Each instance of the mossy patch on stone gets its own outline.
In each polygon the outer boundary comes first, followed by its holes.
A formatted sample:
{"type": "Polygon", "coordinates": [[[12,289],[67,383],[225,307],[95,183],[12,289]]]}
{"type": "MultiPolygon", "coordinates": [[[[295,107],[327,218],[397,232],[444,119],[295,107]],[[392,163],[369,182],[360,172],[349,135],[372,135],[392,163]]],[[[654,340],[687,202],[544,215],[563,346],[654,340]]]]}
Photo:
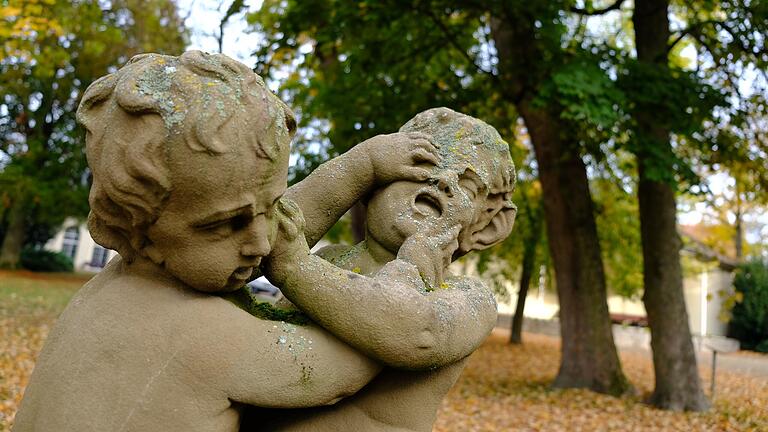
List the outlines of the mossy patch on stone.
{"type": "Polygon", "coordinates": [[[255,317],[270,321],[280,321],[297,325],[305,325],[311,322],[310,318],[298,309],[290,308],[280,308],[275,306],[268,302],[257,300],[248,287],[244,287],[236,291],[222,295],[222,298],[229,301],[250,314],[255,317]]]}

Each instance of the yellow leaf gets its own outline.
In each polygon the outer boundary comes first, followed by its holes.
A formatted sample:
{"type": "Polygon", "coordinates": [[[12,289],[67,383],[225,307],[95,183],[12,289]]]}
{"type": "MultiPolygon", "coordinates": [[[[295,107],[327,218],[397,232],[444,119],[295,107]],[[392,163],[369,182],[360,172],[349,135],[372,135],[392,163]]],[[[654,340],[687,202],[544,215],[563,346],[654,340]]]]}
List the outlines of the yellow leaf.
{"type": "Polygon", "coordinates": [[[22,12],[20,8],[10,7],[12,6],[8,6],[6,7],[0,8],[0,17],[7,18],[20,16],[21,12],[22,12]]]}

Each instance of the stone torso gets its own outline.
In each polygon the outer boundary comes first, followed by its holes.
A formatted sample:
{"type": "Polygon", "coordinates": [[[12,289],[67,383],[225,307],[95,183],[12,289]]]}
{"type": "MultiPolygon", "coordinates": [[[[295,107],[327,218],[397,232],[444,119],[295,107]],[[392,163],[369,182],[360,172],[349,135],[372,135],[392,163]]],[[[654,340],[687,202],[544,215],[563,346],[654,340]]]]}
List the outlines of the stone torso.
{"type": "Polygon", "coordinates": [[[97,276],[78,292],[61,316],[50,334],[27,390],[14,431],[147,431],[156,430],[223,431],[236,429],[239,414],[232,408],[224,393],[217,395],[198,390],[210,384],[200,380],[190,355],[197,343],[189,339],[206,337],[190,320],[176,320],[185,312],[192,316],[200,316],[193,310],[221,299],[194,295],[166,287],[162,288],[128,277],[121,277],[113,264],[97,276]],[[170,410],[168,400],[176,400],[170,410]]]}
{"type": "Polygon", "coordinates": [[[24,397],[14,428],[15,432],[150,431],[237,431],[243,405],[295,408],[326,405],[357,391],[375,376],[381,368],[314,325],[294,326],[255,318],[222,298],[199,293],[167,280],[149,280],[124,271],[120,261],[116,259],[77,293],[56,323],[39,358],[24,397]],[[291,342],[314,341],[313,349],[300,352],[290,349],[291,342]]]}

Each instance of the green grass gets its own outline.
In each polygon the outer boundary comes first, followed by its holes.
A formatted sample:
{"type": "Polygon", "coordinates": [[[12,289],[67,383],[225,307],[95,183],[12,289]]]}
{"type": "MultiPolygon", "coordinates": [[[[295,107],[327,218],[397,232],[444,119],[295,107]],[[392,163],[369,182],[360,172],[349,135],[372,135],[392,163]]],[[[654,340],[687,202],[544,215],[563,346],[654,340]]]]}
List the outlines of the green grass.
{"type": "Polygon", "coordinates": [[[93,275],[50,273],[35,273],[27,271],[12,271],[0,270],[0,432],[8,432],[36,358],[52,325],[75,293],[93,275]]]}
{"type": "Polygon", "coordinates": [[[59,315],[74,294],[92,275],[88,274],[34,273],[23,271],[1,271],[0,276],[0,319],[6,318],[35,317],[55,317],[59,315]]]}

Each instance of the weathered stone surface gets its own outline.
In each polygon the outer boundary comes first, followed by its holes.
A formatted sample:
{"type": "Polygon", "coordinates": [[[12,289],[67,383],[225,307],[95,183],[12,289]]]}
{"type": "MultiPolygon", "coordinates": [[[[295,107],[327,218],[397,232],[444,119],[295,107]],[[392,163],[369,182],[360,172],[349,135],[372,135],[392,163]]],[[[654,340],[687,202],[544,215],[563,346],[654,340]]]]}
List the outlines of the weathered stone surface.
{"type": "Polygon", "coordinates": [[[285,191],[289,144],[297,125],[292,114],[247,67],[224,56],[192,51],[176,57],[148,54],[135,57],[124,68],[95,82],[86,92],[77,115],[87,130],[86,150],[93,177],[89,226],[95,241],[121,254],[77,293],[56,324],[40,356],[17,417],[15,431],[237,431],[245,411],[247,420],[242,429],[337,430],[403,429],[430,430],[437,407],[463,367],[463,360],[481,343],[495,323],[496,311],[492,295],[480,281],[445,273],[453,258],[501,242],[510,232],[516,211],[510,199],[515,177],[507,146],[493,128],[478,120],[441,107],[419,114],[397,133],[374,137],[326,164],[301,183],[285,191]],[[309,249],[356,201],[366,201],[369,221],[366,241],[353,247],[333,246],[311,256],[309,249]],[[259,266],[292,302],[269,307],[252,301],[241,288],[259,266]]]}

